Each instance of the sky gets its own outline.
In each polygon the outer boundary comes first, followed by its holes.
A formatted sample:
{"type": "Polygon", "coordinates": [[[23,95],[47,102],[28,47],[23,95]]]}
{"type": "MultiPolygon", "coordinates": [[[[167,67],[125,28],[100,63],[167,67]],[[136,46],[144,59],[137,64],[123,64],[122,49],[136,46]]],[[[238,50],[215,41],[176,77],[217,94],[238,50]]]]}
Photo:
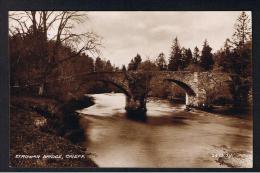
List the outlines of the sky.
{"type": "MultiPolygon", "coordinates": [[[[120,67],[124,64],[127,65],[137,54],[140,54],[143,60],[148,59],[155,60],[159,53],[163,52],[168,60],[170,52],[170,48],[175,37],[177,37],[181,47],[190,48],[193,52],[195,45],[201,50],[204,42],[206,38],[209,44],[213,49],[213,53],[223,47],[224,43],[227,38],[231,38],[234,31],[234,25],[241,11],[120,11],[87,11],[82,13],[88,14],[88,19],[83,22],[76,24],[72,32],[81,33],[92,31],[99,35],[102,39],[101,53],[100,57],[107,60],[110,60],[112,64],[120,67]]],[[[50,37],[55,34],[55,31],[50,31],[50,37]]],[[[14,21],[10,21],[9,26],[15,24],[14,21]]],[[[251,17],[251,12],[246,12],[251,17]]]]}
{"type": "MultiPolygon", "coordinates": [[[[184,46],[185,48],[189,48],[193,51],[194,47],[196,46],[201,50],[204,40],[207,39],[209,44],[213,49],[212,52],[216,51],[222,47],[226,38],[231,38],[234,31],[234,25],[237,18],[240,15],[241,11],[209,12],[161,12],[163,11],[149,12],[140,11],[132,12],[97,12],[87,12],[89,20],[79,25],[79,30],[83,32],[87,29],[93,31],[102,37],[103,46],[101,49],[102,54],[101,57],[109,60],[115,65],[120,66],[127,63],[139,53],[143,60],[149,58],[153,60],[157,57],[159,53],[163,52],[168,59],[170,52],[170,48],[174,38],[177,36],[179,40],[180,46],[184,46]]],[[[246,13],[251,17],[251,12],[246,13]]]]}

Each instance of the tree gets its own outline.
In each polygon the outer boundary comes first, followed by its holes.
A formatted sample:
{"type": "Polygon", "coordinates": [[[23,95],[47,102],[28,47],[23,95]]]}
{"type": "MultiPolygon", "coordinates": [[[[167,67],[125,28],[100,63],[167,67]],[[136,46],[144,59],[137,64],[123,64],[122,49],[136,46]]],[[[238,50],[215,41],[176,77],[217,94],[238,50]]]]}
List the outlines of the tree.
{"type": "Polygon", "coordinates": [[[197,45],[194,49],[193,54],[192,63],[197,64],[198,64],[198,63],[200,60],[200,53],[198,48],[197,45]]]}
{"type": "Polygon", "coordinates": [[[181,56],[179,60],[179,70],[184,70],[184,69],[186,65],[186,50],[183,46],[181,49],[181,56]]]}
{"type": "Polygon", "coordinates": [[[251,76],[251,70],[252,64],[251,66],[252,60],[252,41],[251,34],[252,36],[250,23],[251,23],[249,16],[243,11],[239,17],[238,17],[236,22],[234,26],[235,31],[232,37],[232,41],[228,40],[232,43],[233,46],[234,62],[234,68],[233,70],[238,74],[243,76],[244,77],[251,76]]]}
{"type": "Polygon", "coordinates": [[[115,72],[119,72],[120,70],[121,69],[117,66],[115,66],[113,67],[115,72]]]}
{"type": "Polygon", "coordinates": [[[114,71],[113,70],[113,66],[111,64],[110,60],[107,60],[105,64],[105,71],[110,72],[114,71]]]}
{"type": "Polygon", "coordinates": [[[177,71],[179,67],[179,63],[181,58],[181,52],[177,37],[176,37],[173,42],[173,45],[171,47],[171,51],[169,59],[168,70],[173,71],[177,71]]]}
{"type": "Polygon", "coordinates": [[[125,72],[126,70],[126,68],[124,64],[122,67],[122,71],[125,72]]]}
{"type": "Polygon", "coordinates": [[[131,72],[131,70],[135,71],[139,68],[138,67],[142,61],[141,57],[138,53],[134,58],[135,59],[132,59],[128,65],[128,70],[130,70],[131,72]]]}
{"type": "Polygon", "coordinates": [[[156,60],[156,64],[160,71],[168,70],[167,69],[167,63],[166,62],[164,53],[160,53],[157,58],[156,60]]]}
{"type": "Polygon", "coordinates": [[[104,71],[105,65],[101,58],[99,57],[97,57],[95,63],[95,72],[100,72],[104,71]]]}
{"type": "Polygon", "coordinates": [[[192,56],[192,52],[190,48],[186,49],[186,53],[185,51],[186,57],[186,68],[192,61],[193,57],[192,56]]]}
{"type": "Polygon", "coordinates": [[[83,73],[87,73],[87,72],[89,73],[94,72],[94,61],[92,57],[90,57],[84,53],[83,54],[72,60],[74,61],[70,62],[67,63],[68,67],[65,71],[72,70],[72,71],[69,75],[79,74],[83,73]]]}
{"type": "Polygon", "coordinates": [[[201,67],[200,66],[199,61],[200,63],[200,52],[197,46],[194,49],[193,53],[192,55],[191,51],[187,52],[188,55],[186,56],[189,56],[190,62],[188,66],[187,68],[186,66],[186,70],[193,72],[196,72],[203,71],[201,67]]]}
{"type": "Polygon", "coordinates": [[[251,23],[249,16],[243,11],[237,19],[237,20],[234,26],[235,31],[232,37],[232,41],[231,41],[233,45],[235,45],[236,48],[243,48],[246,42],[250,40],[251,40],[251,30],[250,21],[251,23]]]}
{"type": "Polygon", "coordinates": [[[242,12],[236,21],[236,23],[234,26],[234,33],[231,40],[229,39],[225,40],[224,48],[217,52],[215,56],[218,65],[223,72],[227,72],[232,73],[231,78],[232,76],[232,82],[230,82],[230,91],[233,98],[233,108],[238,109],[244,108],[248,101],[249,90],[252,89],[252,77],[251,79],[252,71],[252,40],[251,35],[250,20],[248,15],[244,12],[242,12]]]}
{"type": "Polygon", "coordinates": [[[200,61],[200,65],[204,70],[209,71],[207,70],[212,70],[214,64],[213,55],[211,52],[212,49],[208,44],[207,40],[205,40],[203,46],[202,53],[200,61]]]}
{"type": "Polygon", "coordinates": [[[127,67],[128,71],[130,71],[134,70],[134,63],[135,63],[133,59],[132,58],[129,64],[128,65],[128,69],[127,67]]]}
{"type": "Polygon", "coordinates": [[[226,40],[224,45],[224,49],[222,49],[218,52],[217,52],[215,56],[215,60],[217,61],[217,65],[220,67],[221,71],[226,72],[228,72],[233,73],[234,71],[234,53],[232,53],[230,48],[232,47],[229,44],[228,40],[226,40]]]}
{"type": "Polygon", "coordinates": [[[248,15],[244,12],[242,12],[238,18],[237,17],[236,23],[234,26],[234,33],[232,37],[232,40],[228,39],[227,38],[224,45],[224,49],[218,52],[216,56],[217,62],[218,60],[218,65],[220,66],[222,71],[227,72],[234,73],[244,77],[250,76],[251,75],[252,61],[252,46],[251,33],[250,20],[248,15]]]}
{"type": "Polygon", "coordinates": [[[45,85],[47,81],[48,76],[63,63],[68,61],[76,57],[82,53],[87,51],[91,53],[98,53],[98,47],[100,44],[99,38],[96,34],[92,32],[78,33],[73,32],[73,29],[78,23],[83,22],[87,19],[87,15],[85,13],[73,11],[23,11],[25,12],[14,13],[10,13],[9,17],[10,21],[9,33],[11,36],[18,35],[23,39],[28,35],[30,35],[31,40],[34,45],[31,49],[28,50],[28,45],[25,45],[28,51],[28,54],[36,54],[38,59],[41,66],[38,70],[41,74],[40,77],[37,77],[36,81],[40,83],[39,95],[43,95],[45,90],[45,85]],[[74,50],[74,53],[66,57],[60,57],[60,50],[64,45],[69,47],[74,50]]]}
{"type": "Polygon", "coordinates": [[[190,49],[185,49],[184,46],[181,50],[181,57],[179,65],[179,69],[182,70],[184,70],[190,63],[192,59],[192,53],[190,49]]]}
{"type": "Polygon", "coordinates": [[[142,71],[156,71],[157,69],[157,67],[155,63],[148,59],[146,60],[140,64],[139,68],[138,69],[142,71]]]}

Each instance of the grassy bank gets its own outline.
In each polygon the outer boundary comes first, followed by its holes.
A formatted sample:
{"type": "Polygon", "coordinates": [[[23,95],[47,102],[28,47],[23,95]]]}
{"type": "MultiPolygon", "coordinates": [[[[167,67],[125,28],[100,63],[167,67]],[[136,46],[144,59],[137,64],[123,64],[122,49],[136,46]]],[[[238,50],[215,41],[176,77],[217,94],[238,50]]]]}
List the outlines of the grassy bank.
{"type": "Polygon", "coordinates": [[[53,100],[44,98],[22,97],[11,97],[10,118],[10,166],[13,167],[98,167],[90,158],[90,153],[87,153],[85,148],[76,143],[84,139],[84,132],[79,125],[77,113],[76,115],[72,109],[91,104],[91,100],[86,100],[76,101],[72,101],[65,104],[61,104],[53,100]],[[70,104],[72,105],[70,110],[64,108],[70,104]]]}

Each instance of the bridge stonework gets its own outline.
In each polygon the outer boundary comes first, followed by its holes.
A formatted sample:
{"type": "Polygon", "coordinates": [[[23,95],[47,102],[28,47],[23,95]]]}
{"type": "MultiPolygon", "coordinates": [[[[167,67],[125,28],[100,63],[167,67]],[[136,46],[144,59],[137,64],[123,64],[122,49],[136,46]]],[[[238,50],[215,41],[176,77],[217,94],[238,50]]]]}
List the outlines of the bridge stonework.
{"type": "Polygon", "coordinates": [[[133,72],[111,72],[95,73],[91,74],[94,79],[105,82],[110,83],[121,89],[126,96],[126,110],[139,110],[146,111],[146,100],[149,92],[149,88],[159,86],[157,85],[162,85],[174,83],[181,87],[185,91],[186,95],[186,106],[199,107],[211,104],[212,100],[221,93],[222,87],[228,87],[229,82],[232,80],[230,75],[227,73],[201,72],[177,71],[174,72],[170,71],[149,71],[147,72],[135,71],[133,72]]]}

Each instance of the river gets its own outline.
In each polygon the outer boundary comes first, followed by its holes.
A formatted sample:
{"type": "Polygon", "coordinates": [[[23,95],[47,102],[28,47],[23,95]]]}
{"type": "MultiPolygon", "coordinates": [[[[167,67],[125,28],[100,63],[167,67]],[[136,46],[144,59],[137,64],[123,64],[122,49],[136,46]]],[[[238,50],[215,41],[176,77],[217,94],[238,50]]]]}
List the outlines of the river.
{"type": "Polygon", "coordinates": [[[147,108],[147,121],[138,121],[127,118],[124,108],[125,104],[125,96],[120,93],[108,93],[104,94],[94,94],[88,95],[94,98],[95,104],[89,107],[79,111],[81,114],[81,124],[84,128],[86,132],[86,140],[84,144],[90,153],[93,153],[91,157],[100,167],[143,167],[156,168],[161,167],[184,168],[215,168],[238,167],[252,167],[252,140],[253,136],[252,131],[252,118],[248,116],[221,115],[197,110],[185,111],[185,105],[172,103],[167,100],[158,99],[154,98],[148,99],[147,108]]]}

